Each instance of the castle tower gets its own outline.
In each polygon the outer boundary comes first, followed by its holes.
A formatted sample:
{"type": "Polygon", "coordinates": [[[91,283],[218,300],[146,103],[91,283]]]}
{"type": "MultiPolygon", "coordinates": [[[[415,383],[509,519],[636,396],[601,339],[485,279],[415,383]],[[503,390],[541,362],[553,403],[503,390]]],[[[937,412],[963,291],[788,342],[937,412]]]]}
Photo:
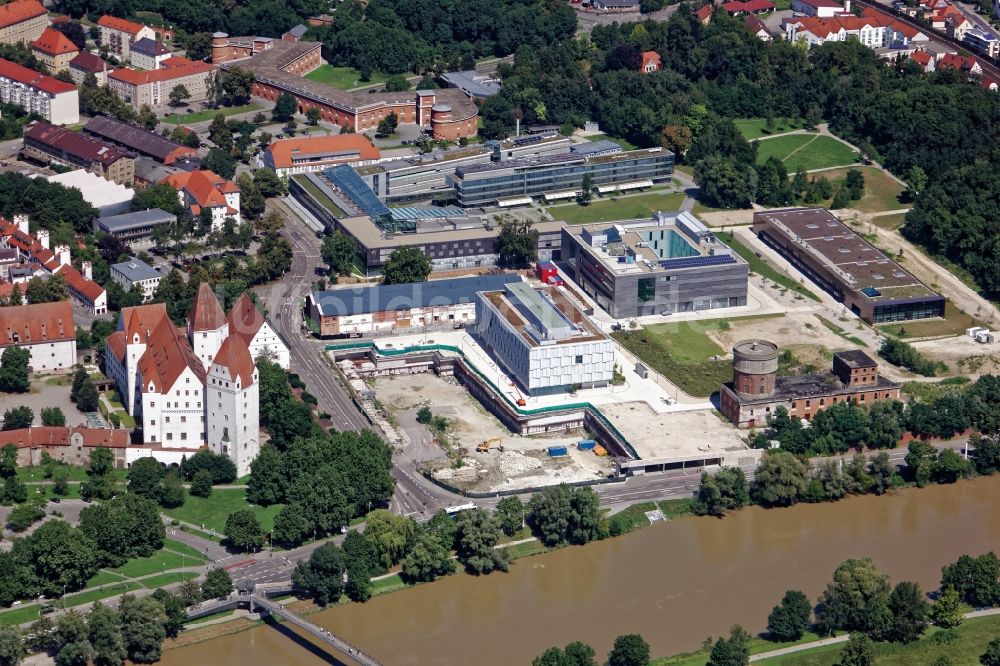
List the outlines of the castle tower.
{"type": "Polygon", "coordinates": [[[259,397],[258,372],[247,346],[240,336],[235,335],[225,338],[208,371],[205,388],[206,422],[206,438],[209,449],[217,454],[229,456],[236,465],[238,477],[250,473],[250,463],[259,455],[259,397]]]}
{"type": "Polygon", "coordinates": [[[775,391],[776,375],[778,368],[778,348],[774,343],[763,340],[745,340],[736,344],[733,348],[733,387],[742,396],[763,397],[772,396],[775,391]]]}
{"type": "Polygon", "coordinates": [[[228,59],[227,49],[229,44],[228,34],[223,32],[216,32],[212,34],[211,53],[211,58],[212,64],[217,65],[227,61],[228,59]]]}
{"type": "Polygon", "coordinates": [[[202,362],[205,369],[209,368],[215,356],[228,336],[229,329],[228,322],[218,299],[208,284],[204,282],[200,284],[188,316],[187,325],[187,337],[195,354],[202,362]]]}

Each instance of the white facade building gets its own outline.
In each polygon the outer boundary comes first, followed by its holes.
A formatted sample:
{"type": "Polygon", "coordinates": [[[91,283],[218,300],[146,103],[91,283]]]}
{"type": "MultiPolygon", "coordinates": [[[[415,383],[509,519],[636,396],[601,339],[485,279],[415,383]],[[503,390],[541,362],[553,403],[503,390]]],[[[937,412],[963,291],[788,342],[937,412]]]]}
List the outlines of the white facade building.
{"type": "Polygon", "coordinates": [[[244,293],[236,301],[228,316],[229,330],[229,335],[241,337],[248,349],[251,357],[255,360],[261,357],[267,358],[287,370],[290,366],[290,353],[287,346],[261,314],[252,300],[244,293]]]}
{"type": "Polygon", "coordinates": [[[111,279],[120,285],[125,292],[129,292],[134,288],[141,290],[143,295],[143,302],[148,302],[152,300],[163,275],[158,271],[136,257],[131,257],[128,261],[114,264],[110,267],[111,279]]]}
{"type": "Polygon", "coordinates": [[[70,372],[76,364],[76,335],[71,304],[67,301],[62,301],[0,308],[0,352],[11,346],[17,346],[30,352],[29,371],[37,373],[70,372]]]}
{"type": "Polygon", "coordinates": [[[611,382],[614,370],[613,343],[569,301],[556,289],[536,290],[526,283],[507,284],[503,291],[481,292],[477,294],[476,337],[488,354],[510,373],[523,391],[532,396],[548,395],[571,392],[577,388],[592,388],[606,386],[611,382]]]}
{"type": "Polygon", "coordinates": [[[206,382],[206,406],[207,442],[210,450],[219,455],[227,455],[236,463],[238,477],[249,473],[251,463],[259,453],[259,393],[258,372],[248,348],[240,336],[232,335],[223,342],[209,370],[206,382]]]}
{"type": "Polygon", "coordinates": [[[36,113],[50,123],[57,125],[79,123],[79,95],[76,86],[43,74],[0,57],[0,101],[20,107],[29,113],[36,113]]]}

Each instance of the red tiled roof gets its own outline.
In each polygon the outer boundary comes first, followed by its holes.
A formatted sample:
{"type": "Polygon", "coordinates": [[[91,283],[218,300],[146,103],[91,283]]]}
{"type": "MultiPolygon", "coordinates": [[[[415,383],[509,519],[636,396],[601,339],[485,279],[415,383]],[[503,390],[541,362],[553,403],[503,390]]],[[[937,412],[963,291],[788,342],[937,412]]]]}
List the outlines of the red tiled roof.
{"type": "Polygon", "coordinates": [[[56,427],[35,426],[28,428],[0,432],[0,441],[3,445],[12,444],[19,448],[50,446],[70,446],[72,435],[81,435],[84,447],[94,447],[101,446],[109,448],[126,448],[129,444],[129,434],[127,430],[115,429],[79,427],[56,427]]]}
{"type": "Polygon", "coordinates": [[[7,27],[48,13],[41,3],[36,0],[15,0],[0,7],[0,27],[7,27]]]}
{"type": "Polygon", "coordinates": [[[936,69],[958,69],[968,71],[974,68],[977,63],[976,59],[971,56],[963,56],[956,54],[946,54],[937,62],[936,69]]]}
{"type": "Polygon", "coordinates": [[[223,192],[239,192],[239,188],[231,181],[227,181],[211,171],[205,170],[188,172],[179,172],[171,174],[162,180],[161,183],[166,183],[178,190],[183,190],[201,207],[213,207],[227,205],[223,192]]]}
{"type": "Polygon", "coordinates": [[[746,24],[756,35],[762,31],[769,34],[766,25],[757,17],[749,14],[745,19],[746,24]]]}
{"type": "Polygon", "coordinates": [[[120,362],[124,362],[126,351],[126,337],[124,331],[115,331],[105,339],[105,346],[106,354],[110,353],[120,362]]]}
{"type": "Polygon", "coordinates": [[[709,4],[704,5],[695,11],[696,16],[698,17],[700,21],[705,22],[711,17],[714,10],[714,4],[710,2],[709,4]]]}
{"type": "Polygon", "coordinates": [[[107,68],[107,64],[103,59],[96,55],[82,50],[77,56],[70,61],[70,67],[80,69],[89,72],[102,72],[107,68]]]}
{"type": "Polygon", "coordinates": [[[157,326],[150,338],[147,349],[140,359],[138,365],[143,383],[142,390],[146,392],[151,384],[155,392],[163,393],[170,390],[186,368],[190,368],[200,381],[204,380],[205,372],[201,361],[196,358],[187,341],[168,318],[164,318],[157,326]]]}
{"type": "Polygon", "coordinates": [[[115,69],[109,76],[124,83],[135,86],[150,83],[168,81],[197,74],[210,72],[215,69],[213,65],[199,61],[193,61],[178,55],[161,61],[161,68],[156,70],[142,71],[125,68],[115,69]]]}
{"type": "Polygon", "coordinates": [[[646,51],[641,54],[641,68],[645,69],[646,65],[651,62],[655,64],[656,69],[660,69],[662,65],[662,61],[660,55],[655,51],[646,51]]]}
{"type": "Polygon", "coordinates": [[[806,5],[816,8],[843,8],[843,4],[834,0],[798,0],[806,5]]]}
{"type": "Polygon", "coordinates": [[[232,381],[239,379],[243,388],[253,383],[253,375],[255,366],[246,343],[241,336],[229,336],[223,342],[213,360],[213,364],[228,369],[232,381]]]}
{"type": "Polygon", "coordinates": [[[71,340],[75,340],[76,335],[73,320],[72,307],[68,300],[49,303],[41,303],[0,308],[0,345],[6,346],[15,343],[14,335],[17,334],[17,343],[22,345],[71,340]]]}
{"type": "Polygon", "coordinates": [[[167,318],[166,304],[160,303],[122,308],[119,327],[125,334],[128,341],[132,341],[137,334],[141,343],[145,343],[162,320],[167,318]]]}
{"type": "Polygon", "coordinates": [[[9,221],[0,219],[0,237],[11,247],[17,248],[20,252],[39,264],[43,265],[51,271],[58,267],[54,253],[42,245],[34,235],[22,233],[15,224],[9,221]]]}
{"type": "Polygon", "coordinates": [[[236,335],[241,337],[248,346],[265,322],[264,318],[252,300],[247,294],[243,293],[238,298],[228,316],[230,336],[236,335]]]}
{"type": "Polygon", "coordinates": [[[38,39],[31,43],[31,48],[53,56],[79,52],[79,48],[62,33],[52,28],[46,28],[38,39]]]}
{"type": "Polygon", "coordinates": [[[64,277],[70,290],[76,292],[81,297],[92,304],[105,292],[104,288],[95,282],[84,277],[76,268],[68,264],[60,267],[57,272],[64,277]]]}
{"type": "Polygon", "coordinates": [[[207,282],[202,282],[199,286],[188,316],[188,321],[192,331],[212,331],[220,329],[227,324],[226,317],[217,297],[207,282]]]}
{"type": "Polygon", "coordinates": [[[40,143],[54,148],[92,163],[98,162],[106,166],[113,164],[120,159],[129,157],[129,155],[115,147],[79,133],[42,121],[34,121],[26,126],[24,136],[40,143]]]}
{"type": "Polygon", "coordinates": [[[7,300],[16,288],[24,297],[27,287],[27,283],[20,283],[0,282],[0,297],[7,300]]]}
{"type": "Polygon", "coordinates": [[[738,12],[754,13],[764,11],[773,11],[777,6],[768,0],[732,0],[729,2],[725,2],[722,6],[726,11],[732,14],[738,12]]]}
{"type": "Polygon", "coordinates": [[[804,17],[785,20],[787,24],[798,24],[802,29],[822,38],[842,30],[849,32],[857,32],[866,26],[887,27],[911,39],[922,33],[916,29],[888,15],[866,7],[862,17],[850,16],[841,16],[824,18],[818,17],[804,17]]]}
{"type": "Polygon", "coordinates": [[[925,51],[918,51],[913,52],[910,56],[911,59],[919,64],[924,67],[928,66],[932,60],[931,55],[925,51]]]}
{"type": "Polygon", "coordinates": [[[109,15],[104,15],[97,22],[99,26],[135,35],[145,27],[144,25],[109,15]]]}
{"type": "Polygon", "coordinates": [[[76,87],[71,83],[61,81],[0,57],[0,77],[4,77],[52,94],[57,94],[76,91],[76,87]]]}

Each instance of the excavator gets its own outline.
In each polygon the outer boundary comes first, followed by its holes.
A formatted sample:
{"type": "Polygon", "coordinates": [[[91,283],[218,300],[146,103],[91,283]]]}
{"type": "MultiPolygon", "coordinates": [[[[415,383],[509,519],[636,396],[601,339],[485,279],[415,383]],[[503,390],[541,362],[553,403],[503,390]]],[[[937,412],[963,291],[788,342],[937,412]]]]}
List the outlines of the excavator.
{"type": "Polygon", "coordinates": [[[487,453],[492,449],[497,449],[498,451],[503,452],[504,448],[502,444],[502,440],[499,438],[491,438],[493,439],[486,440],[477,446],[477,452],[482,453],[487,453]]]}

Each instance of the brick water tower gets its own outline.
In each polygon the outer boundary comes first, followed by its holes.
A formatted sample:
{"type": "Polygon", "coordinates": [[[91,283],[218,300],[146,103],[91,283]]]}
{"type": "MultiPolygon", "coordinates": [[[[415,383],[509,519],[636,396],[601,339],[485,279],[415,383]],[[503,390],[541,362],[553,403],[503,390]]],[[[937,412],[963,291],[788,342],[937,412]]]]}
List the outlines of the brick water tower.
{"type": "Polygon", "coordinates": [[[733,389],[743,396],[762,397],[768,397],[774,395],[778,365],[778,346],[770,341],[760,340],[745,340],[736,344],[733,348],[733,389]]]}

